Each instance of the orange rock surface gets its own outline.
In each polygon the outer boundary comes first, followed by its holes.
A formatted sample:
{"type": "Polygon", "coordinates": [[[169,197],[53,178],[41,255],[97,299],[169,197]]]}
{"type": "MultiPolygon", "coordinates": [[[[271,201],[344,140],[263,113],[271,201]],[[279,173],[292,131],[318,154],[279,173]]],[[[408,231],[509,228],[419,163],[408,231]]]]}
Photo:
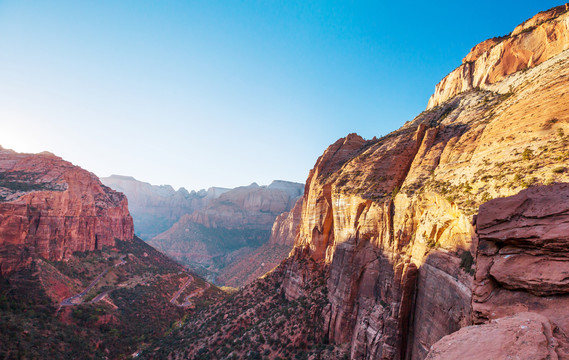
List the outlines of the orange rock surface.
{"type": "Polygon", "coordinates": [[[128,211],[127,199],[123,194],[116,192],[101,184],[96,176],[49,153],[33,154],[21,154],[0,148],[0,271],[5,274],[26,265],[34,257],[39,256],[49,260],[61,260],[69,257],[73,252],[99,249],[106,245],[114,245],[115,239],[130,240],[134,237],[132,219],[128,211]]]}
{"type": "Polygon", "coordinates": [[[569,184],[556,184],[548,186],[529,188],[512,197],[495,199],[481,206],[477,222],[479,241],[476,276],[473,289],[473,322],[479,324],[494,319],[512,315],[522,311],[531,311],[545,316],[558,329],[555,333],[560,358],[569,358],[569,339],[566,335],[569,331],[569,288],[567,284],[569,273],[569,184]]]}
{"type": "Polygon", "coordinates": [[[430,99],[427,109],[436,107],[460,93],[479,87],[485,89],[488,85],[493,84],[518,71],[534,67],[559,54],[569,48],[569,15],[567,4],[538,14],[515,28],[513,32],[507,37],[490,39],[474,47],[464,59],[462,64],[436,85],[435,92],[430,99]]]}

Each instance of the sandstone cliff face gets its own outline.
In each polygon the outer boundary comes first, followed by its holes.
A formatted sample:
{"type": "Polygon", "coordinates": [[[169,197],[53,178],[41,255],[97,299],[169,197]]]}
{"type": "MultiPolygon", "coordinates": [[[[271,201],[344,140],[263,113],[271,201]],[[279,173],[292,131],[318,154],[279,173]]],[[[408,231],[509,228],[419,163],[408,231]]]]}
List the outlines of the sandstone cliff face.
{"type": "Polygon", "coordinates": [[[440,82],[436,87],[435,92],[428,102],[428,109],[439,105],[460,93],[479,87],[485,90],[489,84],[493,84],[518,71],[533,67],[559,54],[569,48],[569,20],[568,5],[563,5],[538,14],[515,28],[509,36],[488,40],[474,47],[471,52],[464,58],[463,63],[440,82]]]}
{"type": "MultiPolygon", "coordinates": [[[[569,126],[568,92],[569,64],[567,51],[562,52],[569,44],[565,15],[563,14],[519,35],[499,42],[511,48],[491,55],[506,65],[516,42],[532,42],[521,36],[535,36],[536,48],[552,42],[536,35],[544,31],[555,32],[556,42],[541,53],[533,52],[531,69],[520,73],[521,65],[487,72],[492,84],[487,90],[475,89],[476,85],[454,90],[452,84],[443,82],[439,87],[444,95],[426,111],[400,129],[378,140],[366,141],[353,133],[331,145],[317,161],[306,183],[300,223],[283,284],[285,293],[291,299],[303,297],[310,272],[326,269],[330,274],[327,282],[329,305],[323,313],[328,338],[333,342],[349,344],[353,359],[424,359],[434,343],[443,337],[471,323],[473,280],[477,242],[473,221],[479,205],[493,198],[512,195],[529,186],[569,180],[567,169],[569,157],[567,149],[569,126]]],[[[482,44],[472,62],[489,61],[487,46],[492,53],[499,45],[482,44]]],[[[517,273],[501,281],[510,288],[518,287],[522,276],[517,273]]],[[[551,280],[553,288],[563,288],[563,279],[559,277],[551,280]]],[[[482,64],[478,69],[496,69],[482,64]]],[[[541,264],[525,260],[536,268],[541,264]]],[[[501,264],[497,269],[504,269],[509,264],[501,264]]]]}
{"type": "Polygon", "coordinates": [[[39,256],[46,259],[58,261],[69,257],[73,252],[98,249],[106,245],[114,245],[115,239],[130,240],[134,237],[132,218],[129,214],[127,200],[125,196],[101,184],[96,176],[49,153],[33,154],[21,154],[0,148],[0,269],[3,275],[20,268],[29,263],[33,257],[39,256]]]}
{"type": "Polygon", "coordinates": [[[202,274],[213,280],[216,276],[219,284],[225,284],[225,281],[234,286],[240,286],[251,279],[252,273],[263,271],[260,275],[272,268],[268,265],[283,260],[292,247],[290,240],[284,245],[280,245],[277,237],[270,247],[254,253],[258,248],[267,243],[271,235],[271,229],[276,217],[282,213],[290,210],[302,193],[302,184],[280,181],[274,181],[270,186],[253,185],[233,189],[223,194],[203,209],[184,216],[167,231],[150,240],[150,244],[183,263],[203,271],[202,274]],[[272,247],[283,257],[277,258],[278,254],[271,253],[272,247]],[[244,265],[251,257],[257,260],[244,265]],[[256,263],[261,269],[252,268],[256,263]]]}
{"type": "Polygon", "coordinates": [[[194,191],[188,192],[184,187],[176,191],[170,186],[166,185],[158,186],[139,181],[130,176],[111,175],[113,176],[101,178],[101,182],[115,190],[123,193],[127,196],[129,203],[129,208],[134,220],[135,231],[143,240],[149,240],[167,230],[185,214],[190,214],[197,210],[202,209],[229,189],[214,187],[207,190],[194,191]]]}

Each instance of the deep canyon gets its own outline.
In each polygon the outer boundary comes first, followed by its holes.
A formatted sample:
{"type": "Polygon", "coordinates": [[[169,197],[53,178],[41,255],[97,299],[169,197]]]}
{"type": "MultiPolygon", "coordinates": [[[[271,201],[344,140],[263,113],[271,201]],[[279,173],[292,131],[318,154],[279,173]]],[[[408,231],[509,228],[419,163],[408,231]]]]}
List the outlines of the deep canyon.
{"type": "Polygon", "coordinates": [[[23,154],[0,148],[0,297],[2,340],[0,352],[5,358],[68,357],[81,352],[87,358],[119,358],[133,354],[144,359],[393,359],[397,360],[490,359],[569,359],[569,138],[569,7],[564,5],[540,13],[516,27],[509,35],[478,43],[455,70],[438,83],[425,111],[388,135],[368,141],[354,132],[330,145],[316,161],[304,186],[278,180],[269,185],[192,192],[134,182],[133,178],[113,177],[102,180],[135,195],[125,195],[104,185],[96,176],[49,153],[23,154]],[[224,291],[202,278],[211,276],[240,290],[224,291]],[[184,268],[155,249],[159,249],[184,265],[199,264],[203,268],[184,268]],[[152,247],[134,235],[138,217],[140,232],[152,247]]]}

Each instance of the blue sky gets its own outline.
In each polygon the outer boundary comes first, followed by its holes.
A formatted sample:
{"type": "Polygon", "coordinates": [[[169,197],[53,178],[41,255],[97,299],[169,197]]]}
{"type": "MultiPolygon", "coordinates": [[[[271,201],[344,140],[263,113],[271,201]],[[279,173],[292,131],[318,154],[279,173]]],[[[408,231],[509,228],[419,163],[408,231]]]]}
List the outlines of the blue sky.
{"type": "Polygon", "coordinates": [[[234,187],[255,182],[267,185],[273,178],[304,182],[311,167],[329,144],[353,131],[367,138],[388,134],[423,110],[437,82],[456,67],[475,44],[488,38],[509,33],[515,26],[536,13],[561,4],[557,1],[479,1],[465,4],[454,1],[406,1],[404,7],[393,1],[43,1],[0,1],[0,145],[23,152],[50,151],[98,175],[124,174],[155,184],[169,184],[194,190],[214,186],[234,187]]]}

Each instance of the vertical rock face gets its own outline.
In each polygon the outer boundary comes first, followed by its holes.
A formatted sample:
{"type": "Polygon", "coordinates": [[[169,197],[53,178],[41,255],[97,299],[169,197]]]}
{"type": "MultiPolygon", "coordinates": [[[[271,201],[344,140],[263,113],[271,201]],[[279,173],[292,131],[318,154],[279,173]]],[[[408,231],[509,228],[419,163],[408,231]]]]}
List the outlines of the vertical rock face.
{"type": "Polygon", "coordinates": [[[111,175],[113,176],[101,178],[101,182],[115,190],[123,193],[129,198],[129,209],[134,219],[135,232],[144,240],[148,240],[167,230],[184,215],[206,207],[210,202],[229,190],[222,188],[214,187],[204,190],[188,192],[184,187],[176,191],[169,185],[158,186],[139,181],[129,176],[111,175]]]}
{"type": "Polygon", "coordinates": [[[463,63],[440,82],[436,87],[435,92],[428,102],[428,109],[432,108],[441,104],[459,93],[479,87],[483,88],[502,80],[507,76],[521,70],[533,67],[542,63],[569,48],[569,20],[568,5],[563,5],[540,13],[520,25],[508,36],[488,40],[474,47],[471,52],[464,58],[463,63]]]}
{"type": "Polygon", "coordinates": [[[127,200],[125,196],[101,184],[96,176],[49,153],[33,154],[21,154],[0,148],[0,271],[5,274],[26,265],[35,255],[51,260],[61,260],[69,256],[75,251],[84,251],[98,249],[106,245],[114,245],[115,239],[131,240],[134,235],[132,218],[129,214],[127,200]]]}
{"type": "MultiPolygon", "coordinates": [[[[478,241],[473,224],[478,207],[489,199],[516,194],[528,186],[567,181],[569,117],[569,55],[565,49],[569,44],[565,13],[562,8],[544,14],[546,21],[529,30],[505,39],[493,39],[475,48],[464,65],[438,86],[434,105],[398,130],[382,138],[367,141],[353,133],[331,145],[317,161],[306,183],[300,223],[291,257],[285,264],[284,292],[289,299],[303,297],[311,271],[325,271],[330,274],[327,281],[329,305],[323,313],[328,339],[336,343],[349,344],[352,359],[424,359],[432,345],[444,336],[470,324],[472,307],[485,320],[486,313],[480,305],[472,305],[473,275],[477,265],[480,272],[485,260],[475,260],[478,241]],[[517,71],[527,65],[510,61],[522,44],[532,46],[531,67],[526,71],[517,71]],[[485,91],[472,85],[475,78],[490,84],[485,91]]],[[[528,284],[541,281],[542,275],[535,273],[530,281],[524,280],[521,269],[505,275],[504,269],[510,268],[509,258],[496,261],[496,269],[488,276],[509,291],[524,285],[531,296],[557,296],[564,287],[564,262],[557,257],[547,266],[562,269],[546,287],[532,288],[528,284]]],[[[539,269],[545,264],[532,253],[533,257],[524,259],[524,264],[539,269]]],[[[477,284],[474,291],[483,293],[484,285],[477,284]]]]}

